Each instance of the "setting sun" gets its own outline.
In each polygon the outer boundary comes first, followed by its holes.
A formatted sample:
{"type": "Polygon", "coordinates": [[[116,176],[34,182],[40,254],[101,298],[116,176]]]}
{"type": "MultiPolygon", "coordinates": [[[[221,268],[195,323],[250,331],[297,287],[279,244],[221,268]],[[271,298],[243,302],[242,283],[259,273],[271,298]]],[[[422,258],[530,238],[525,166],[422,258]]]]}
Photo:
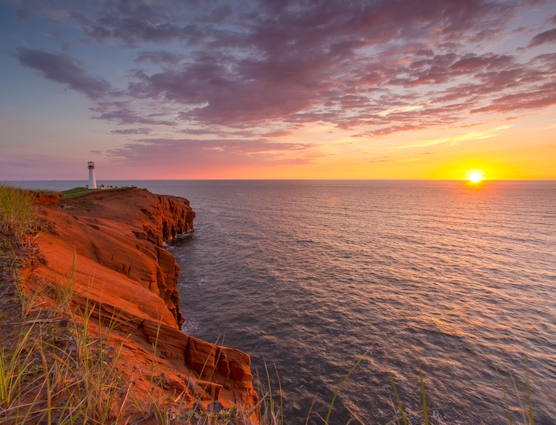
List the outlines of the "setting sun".
{"type": "Polygon", "coordinates": [[[470,182],[474,183],[478,183],[484,180],[483,172],[481,171],[473,171],[469,173],[467,178],[470,182]]]}

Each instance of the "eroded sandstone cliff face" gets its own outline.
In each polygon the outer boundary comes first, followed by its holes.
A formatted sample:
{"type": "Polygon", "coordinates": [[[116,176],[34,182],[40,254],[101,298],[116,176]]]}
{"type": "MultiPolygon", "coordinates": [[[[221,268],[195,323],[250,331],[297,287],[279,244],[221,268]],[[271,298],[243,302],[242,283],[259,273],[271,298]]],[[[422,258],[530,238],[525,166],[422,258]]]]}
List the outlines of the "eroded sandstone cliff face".
{"type": "Polygon", "coordinates": [[[102,323],[109,322],[115,329],[110,336],[112,343],[122,347],[119,368],[138,389],[146,392],[154,356],[156,360],[156,372],[164,390],[174,394],[185,394],[188,402],[220,400],[224,405],[239,404],[248,412],[257,402],[258,398],[253,389],[249,355],[234,349],[215,345],[184,334],[180,329],[184,319],[180,309],[180,295],[177,289],[177,281],[180,269],[173,256],[162,247],[163,241],[193,230],[194,213],[187,200],[177,197],[157,195],[137,188],[115,191],[97,191],[85,196],[66,201],[40,200],[41,214],[46,221],[49,231],[39,239],[41,259],[26,275],[30,291],[48,293],[52,287],[71,289],[73,306],[79,311],[92,311],[94,318],[102,323]]]}

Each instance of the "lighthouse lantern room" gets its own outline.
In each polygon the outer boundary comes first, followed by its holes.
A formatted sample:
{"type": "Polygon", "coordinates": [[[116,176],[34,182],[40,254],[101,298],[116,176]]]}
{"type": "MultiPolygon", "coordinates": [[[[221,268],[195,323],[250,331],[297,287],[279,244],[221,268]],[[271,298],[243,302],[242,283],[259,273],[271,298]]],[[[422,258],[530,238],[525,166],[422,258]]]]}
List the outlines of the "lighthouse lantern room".
{"type": "Polygon", "coordinates": [[[90,162],[92,161],[88,162],[89,178],[88,188],[91,189],[95,189],[97,188],[95,174],[94,168],[95,170],[94,162],[90,162]]]}

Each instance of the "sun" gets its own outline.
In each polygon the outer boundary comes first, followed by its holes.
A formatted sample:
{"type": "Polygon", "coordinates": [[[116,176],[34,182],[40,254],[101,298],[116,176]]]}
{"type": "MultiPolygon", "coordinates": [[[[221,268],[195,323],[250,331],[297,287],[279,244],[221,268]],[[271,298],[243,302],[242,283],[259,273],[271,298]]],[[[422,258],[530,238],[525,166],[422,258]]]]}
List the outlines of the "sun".
{"type": "Polygon", "coordinates": [[[475,171],[475,170],[468,173],[467,180],[471,182],[472,183],[478,183],[484,180],[484,176],[482,171],[475,171]]]}

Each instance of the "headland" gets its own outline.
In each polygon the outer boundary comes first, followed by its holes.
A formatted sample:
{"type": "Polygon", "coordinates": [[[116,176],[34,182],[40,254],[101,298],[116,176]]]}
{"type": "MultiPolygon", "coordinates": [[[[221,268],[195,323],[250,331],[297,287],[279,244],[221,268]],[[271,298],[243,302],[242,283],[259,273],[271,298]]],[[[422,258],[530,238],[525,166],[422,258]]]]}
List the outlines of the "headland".
{"type": "MultiPolygon", "coordinates": [[[[253,387],[249,355],[238,350],[213,344],[187,335],[180,330],[184,321],[177,284],[180,268],[171,254],[163,248],[163,242],[193,230],[194,212],[185,198],[153,194],[144,189],[128,188],[115,191],[97,190],[73,199],[63,199],[61,194],[36,194],[34,199],[40,222],[40,232],[21,250],[25,258],[17,272],[18,288],[23,288],[25,318],[13,320],[19,323],[50,321],[57,327],[55,345],[65,352],[74,350],[76,336],[64,331],[74,325],[86,330],[88,341],[105,344],[95,351],[106,357],[119,381],[124,382],[127,388],[124,395],[116,396],[108,402],[111,423],[121,423],[141,416],[143,423],[156,423],[156,410],[185,417],[206,412],[223,415],[231,411],[251,412],[258,402],[258,396],[253,387]],[[60,313],[61,303],[68,307],[60,313]]],[[[243,418],[256,424],[256,413],[243,418]]]]}

